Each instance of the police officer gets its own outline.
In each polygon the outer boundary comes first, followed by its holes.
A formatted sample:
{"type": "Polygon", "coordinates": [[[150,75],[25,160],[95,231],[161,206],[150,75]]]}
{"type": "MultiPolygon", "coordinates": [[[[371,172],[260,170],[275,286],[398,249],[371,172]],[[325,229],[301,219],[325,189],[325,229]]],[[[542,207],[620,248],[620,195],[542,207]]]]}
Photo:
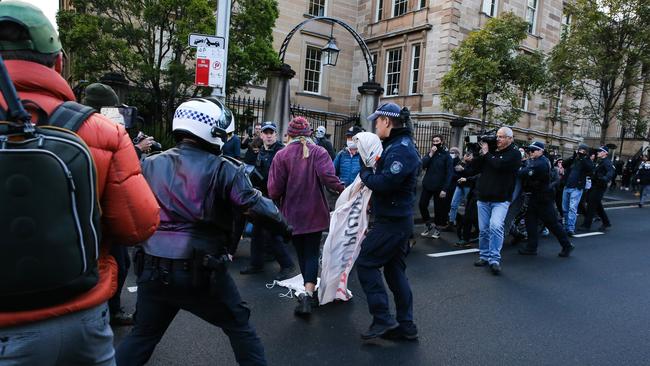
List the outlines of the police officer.
{"type": "Polygon", "coordinates": [[[550,187],[551,177],[551,163],[544,155],[544,143],[535,141],[528,147],[529,157],[520,169],[518,173],[523,182],[523,189],[529,196],[528,207],[525,218],[528,239],[526,247],[519,250],[519,254],[526,255],[536,255],[537,251],[539,227],[539,220],[549,229],[558,240],[562,248],[561,252],[557,255],[561,257],[568,257],[575,248],[570,242],[566,232],[560,224],[554,205],[554,201],[555,191],[550,187]]]}
{"type": "Polygon", "coordinates": [[[596,152],[598,160],[596,165],[592,179],[592,186],[588,198],[587,210],[582,228],[588,231],[590,230],[594,215],[597,214],[601,219],[602,223],[597,231],[605,231],[612,225],[602,205],[602,199],[609,183],[614,175],[615,170],[611,161],[608,156],[610,149],[606,146],[601,146],[596,152]]]}
{"type": "Polygon", "coordinates": [[[373,317],[373,321],[368,330],[361,335],[361,339],[370,339],[378,337],[416,339],[418,330],[413,322],[413,304],[412,293],[405,272],[406,267],[405,258],[409,251],[409,239],[413,230],[413,209],[415,201],[417,176],[420,170],[421,161],[412,138],[410,129],[406,127],[410,116],[408,109],[402,109],[394,103],[387,103],[379,107],[367,120],[375,122],[376,133],[382,141],[383,151],[381,158],[377,163],[375,172],[370,168],[363,168],[359,175],[364,184],[373,191],[372,198],[372,210],[374,217],[374,222],[361,246],[361,251],[356,263],[358,276],[368,302],[369,310],[373,317]],[[396,306],[396,317],[390,314],[388,298],[380,270],[384,267],[384,278],[393,294],[396,306]]]}
{"type": "Polygon", "coordinates": [[[253,188],[242,167],[237,165],[235,160],[221,156],[221,149],[229,132],[233,132],[234,126],[230,112],[215,98],[190,99],[178,107],[173,117],[173,132],[178,144],[165,152],[145,159],[142,166],[143,172],[160,206],[160,227],[136,255],[135,265],[138,278],[138,295],[136,309],[135,326],[117,350],[117,365],[143,365],[148,361],[156,345],[180,309],[184,309],[221,328],[229,338],[238,363],[242,365],[266,365],[263,347],[249,321],[250,312],[242,301],[235,284],[225,268],[232,257],[227,251],[233,226],[233,216],[243,211],[258,224],[265,224],[286,236],[291,231],[272,201],[262,197],[260,192],[253,188]]]}

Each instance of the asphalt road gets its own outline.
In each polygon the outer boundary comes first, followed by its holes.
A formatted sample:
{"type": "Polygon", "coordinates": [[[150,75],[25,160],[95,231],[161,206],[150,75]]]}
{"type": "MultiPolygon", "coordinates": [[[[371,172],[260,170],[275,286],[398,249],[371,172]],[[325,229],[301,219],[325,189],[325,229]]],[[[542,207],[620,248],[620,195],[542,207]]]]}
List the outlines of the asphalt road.
{"type": "MultiPolygon", "coordinates": [[[[477,254],[464,254],[433,258],[426,254],[453,251],[454,234],[444,233],[441,239],[419,239],[408,259],[408,274],[414,294],[414,313],[421,337],[416,342],[361,341],[359,335],[371,322],[366,303],[355,273],[351,273],[350,288],[355,297],[347,303],[330,304],[317,309],[309,321],[294,318],[295,299],[281,298],[281,288],[266,289],[276,270],[275,264],[267,263],[267,274],[241,276],[238,269],[247,263],[248,246],[243,244],[231,272],[252,312],[251,320],[263,342],[270,365],[603,365],[650,365],[650,210],[626,207],[607,210],[614,227],[606,234],[573,239],[576,249],[569,259],[557,258],[560,247],[553,238],[542,238],[537,257],[524,257],[517,254],[516,247],[506,245],[503,251],[503,274],[495,277],[484,268],[472,267],[477,254]]],[[[235,361],[227,339],[222,332],[188,313],[181,311],[156,349],[149,365],[234,365],[235,361]]],[[[134,310],[136,294],[128,292],[125,285],[123,302],[127,310],[134,310]]],[[[129,327],[116,330],[116,345],[128,331],[129,327]]],[[[133,286],[135,280],[131,275],[126,286],[133,286]]]]}

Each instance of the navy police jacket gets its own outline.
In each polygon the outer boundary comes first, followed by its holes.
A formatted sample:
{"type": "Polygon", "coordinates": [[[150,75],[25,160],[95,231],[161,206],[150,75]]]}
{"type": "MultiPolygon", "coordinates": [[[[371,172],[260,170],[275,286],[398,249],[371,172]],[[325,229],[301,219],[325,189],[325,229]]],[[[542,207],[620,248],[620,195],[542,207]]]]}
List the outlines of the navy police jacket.
{"type": "Polygon", "coordinates": [[[551,178],[552,168],[550,162],[543,154],[541,157],[534,159],[528,159],[519,170],[518,175],[524,180],[523,188],[525,192],[531,193],[531,197],[534,199],[544,201],[551,201],[554,196],[554,191],[551,185],[551,178]]]}
{"type": "Polygon", "coordinates": [[[417,177],[421,167],[421,159],[413,141],[410,130],[406,128],[391,129],[390,136],[382,142],[384,150],[380,159],[377,163],[375,173],[369,168],[363,168],[360,174],[360,178],[367,187],[372,190],[372,209],[375,216],[392,218],[407,217],[412,216],[415,201],[417,177]]]}

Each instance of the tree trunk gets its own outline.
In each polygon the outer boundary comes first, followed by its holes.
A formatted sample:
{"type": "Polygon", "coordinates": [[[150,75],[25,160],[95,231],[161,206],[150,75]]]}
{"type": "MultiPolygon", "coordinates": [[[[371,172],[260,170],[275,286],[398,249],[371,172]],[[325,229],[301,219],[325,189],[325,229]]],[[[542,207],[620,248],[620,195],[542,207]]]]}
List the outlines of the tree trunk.
{"type": "Polygon", "coordinates": [[[604,112],[603,119],[601,123],[601,129],[600,142],[600,146],[604,146],[605,144],[606,137],[607,133],[607,130],[609,126],[610,121],[609,110],[605,110],[604,112]]]}
{"type": "Polygon", "coordinates": [[[481,128],[481,133],[483,133],[485,132],[487,113],[487,100],[488,94],[484,94],[482,100],[482,109],[481,128]]]}

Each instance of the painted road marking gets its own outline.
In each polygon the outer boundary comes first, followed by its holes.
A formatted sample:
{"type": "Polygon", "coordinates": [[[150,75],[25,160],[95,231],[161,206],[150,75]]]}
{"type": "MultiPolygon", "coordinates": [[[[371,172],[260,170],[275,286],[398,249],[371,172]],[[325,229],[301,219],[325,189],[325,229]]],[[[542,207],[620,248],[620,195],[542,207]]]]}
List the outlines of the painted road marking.
{"type": "Polygon", "coordinates": [[[573,237],[578,238],[593,236],[598,235],[602,235],[605,233],[603,232],[588,232],[590,233],[577,234],[573,235],[573,237]]]}
{"type": "Polygon", "coordinates": [[[442,257],[456,255],[479,252],[479,249],[464,249],[466,250],[461,250],[444,252],[427,254],[427,256],[432,257],[442,257]]]}
{"type": "Polygon", "coordinates": [[[623,209],[634,208],[638,208],[638,205],[629,205],[631,206],[627,206],[613,207],[605,208],[605,210],[616,210],[623,209]]]}

